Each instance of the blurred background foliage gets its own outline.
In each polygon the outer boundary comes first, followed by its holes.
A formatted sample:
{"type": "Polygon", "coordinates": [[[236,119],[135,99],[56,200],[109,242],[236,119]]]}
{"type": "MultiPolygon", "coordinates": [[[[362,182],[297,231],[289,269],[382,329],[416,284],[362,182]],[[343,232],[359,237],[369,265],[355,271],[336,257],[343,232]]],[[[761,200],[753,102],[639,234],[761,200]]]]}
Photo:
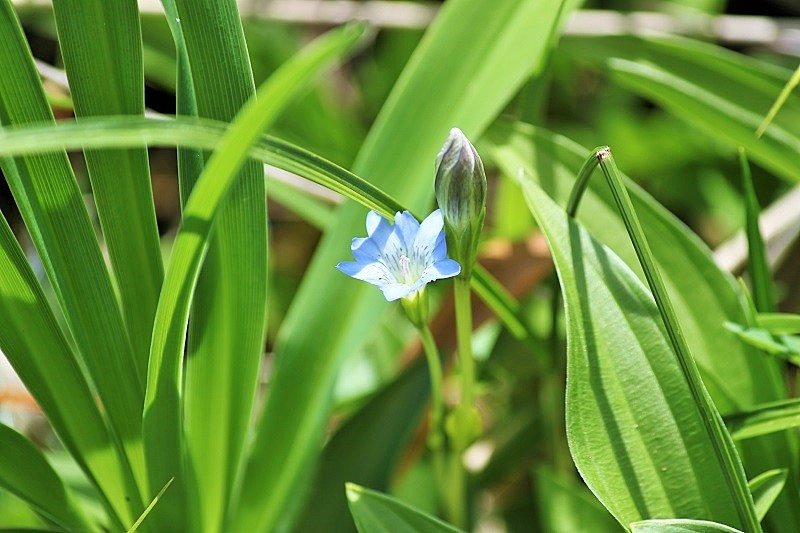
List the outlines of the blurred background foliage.
{"type": "MultiPolygon", "coordinates": [[[[603,67],[602,57],[638,44],[602,15],[647,12],[685,23],[731,17],[753,24],[742,35],[702,32],[690,35],[778,67],[794,70],[800,56],[800,2],[793,0],[746,1],[704,0],[610,0],[586,2],[577,14],[592,23],[598,35],[586,35],[570,23],[550,58],[541,79],[531,80],[509,104],[503,115],[550,129],[587,147],[606,144],[613,148],[620,168],[687,224],[714,249],[743,228],[744,204],[736,145],[706,133],[614,80],[603,67]],[[761,33],[766,22],[789,27],[782,41],[761,33]]],[[[536,334],[534,355],[491,319],[488,311],[476,307],[475,353],[482,358],[480,408],[488,431],[467,455],[476,486],[482,491],[477,514],[482,530],[530,531],[533,523],[545,531],[613,531],[619,527],[580,482],[568,455],[563,428],[564,341],[559,322],[560,305],[551,303],[554,285],[548,252],[516,187],[490,171],[490,202],[481,260],[520,299],[536,334]]],[[[350,169],[370,125],[420,39],[437,2],[418,2],[422,18],[404,27],[379,27],[372,43],[282,115],[273,133],[350,169]]],[[[275,172],[270,183],[271,288],[267,353],[306,268],[323,228],[341,197],[275,172]]],[[[346,362],[335,391],[338,406],[329,427],[349,453],[374,430],[369,412],[358,408],[422,355],[412,328],[399,318],[399,306],[375,327],[365,348],[346,362]]],[[[332,20],[278,20],[270,18],[280,2],[240,1],[253,70],[257,85],[312,38],[331,25],[332,20]]],[[[165,18],[143,3],[142,23],[147,108],[158,113],[175,113],[175,51],[165,18]]],[[[407,417],[402,432],[411,444],[396,451],[400,465],[389,480],[392,493],[424,510],[436,510],[430,464],[418,460],[425,450],[420,404],[397,405],[397,417],[407,417]]],[[[61,63],[52,13],[47,6],[19,4],[19,13],[35,56],[56,70],[42,69],[57,116],[71,117],[68,95],[58,77],[61,63]]],[[[179,218],[179,197],[173,149],[149,150],[159,227],[167,251],[179,218]]],[[[0,412],[44,446],[58,447],[42,419],[16,383],[4,376],[0,393],[0,412]]],[[[754,163],[752,176],[763,207],[784,196],[793,185],[754,163]]],[[[443,348],[454,348],[452,307],[441,287],[433,286],[433,296],[440,304],[433,331],[443,348]]],[[[10,494],[0,491],[0,525],[39,524],[36,516],[10,494]]],[[[35,256],[4,180],[0,182],[0,206],[35,261],[35,256]]],[[[791,268],[778,271],[784,311],[797,311],[798,288],[791,268]]],[[[405,387],[405,398],[419,398],[426,382],[411,374],[392,387],[405,387]]],[[[329,515],[305,513],[299,529],[309,531],[329,515]]],[[[86,194],[90,186],[79,153],[72,156],[86,194]]],[[[405,1],[382,4],[386,10],[417,3],[405,1]]],[[[335,456],[337,447],[329,445],[325,453],[335,456]]],[[[322,465],[334,464],[326,455],[322,465]]],[[[336,519],[348,523],[347,514],[336,519]]]]}

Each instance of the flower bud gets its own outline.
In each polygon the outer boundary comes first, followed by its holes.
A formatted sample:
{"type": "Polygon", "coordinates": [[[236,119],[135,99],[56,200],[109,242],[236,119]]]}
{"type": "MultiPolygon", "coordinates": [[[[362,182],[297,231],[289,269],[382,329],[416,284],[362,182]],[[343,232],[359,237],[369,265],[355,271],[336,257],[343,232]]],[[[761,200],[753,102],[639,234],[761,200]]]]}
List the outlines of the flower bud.
{"type": "Polygon", "coordinates": [[[436,159],[435,191],[438,204],[443,214],[445,233],[450,257],[461,264],[461,277],[469,278],[477,253],[477,248],[485,217],[486,208],[487,185],[483,164],[475,148],[458,128],[452,128],[448,139],[436,159]]]}

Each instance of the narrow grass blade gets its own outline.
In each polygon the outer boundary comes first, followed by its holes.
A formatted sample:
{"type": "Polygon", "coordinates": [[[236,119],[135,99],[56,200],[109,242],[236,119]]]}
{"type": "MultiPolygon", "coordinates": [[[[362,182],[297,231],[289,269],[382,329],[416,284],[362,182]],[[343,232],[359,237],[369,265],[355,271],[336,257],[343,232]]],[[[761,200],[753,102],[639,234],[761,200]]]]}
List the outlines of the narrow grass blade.
{"type": "Polygon", "coordinates": [[[177,235],[158,307],[152,343],[144,421],[144,430],[151,486],[163,483],[174,476],[176,480],[171,490],[164,495],[163,503],[154,510],[155,516],[167,523],[185,524],[186,479],[179,470],[182,460],[181,369],[189,309],[194,288],[208,244],[215,216],[251,146],[299,91],[307,85],[314,76],[350,50],[363,37],[363,28],[355,26],[332,32],[311,45],[280,69],[260,88],[257,100],[252,100],[242,110],[212,156],[186,204],[180,231],[177,235]],[[165,509],[166,516],[162,516],[160,509],[165,509]]]}
{"type": "MultiPolygon", "coordinates": [[[[354,164],[354,171],[416,211],[428,210],[433,197],[433,161],[450,128],[457,125],[469,136],[476,137],[502,109],[526,78],[538,70],[558,27],[562,2],[504,1],[488,4],[481,0],[455,0],[446,3],[405,68],[371,130],[354,164]]],[[[387,307],[378,294],[345,282],[332,266],[347,255],[346,243],[363,228],[364,210],[349,203],[338,210],[336,223],[327,230],[276,339],[276,370],[244,480],[241,502],[232,531],[271,530],[289,500],[302,491],[317,455],[330,405],[330,393],[343,360],[363,343],[376,318],[387,307]]]]}
{"type": "Polygon", "coordinates": [[[145,509],[139,517],[127,531],[127,533],[132,533],[137,530],[142,523],[152,510],[166,491],[170,486],[174,480],[172,477],[164,486],[145,509]]]}
{"type": "Polygon", "coordinates": [[[394,533],[414,533],[423,531],[427,533],[456,533],[460,530],[387,495],[367,489],[349,482],[346,486],[347,497],[352,515],[359,533],[373,533],[381,531],[390,531],[394,533]]]}
{"type": "MultiPolygon", "coordinates": [[[[176,112],[177,116],[198,117],[198,112],[193,79],[185,40],[175,0],[162,0],[169,27],[172,34],[177,56],[176,105],[176,112]]],[[[184,206],[191,192],[191,188],[201,174],[204,164],[204,157],[202,151],[190,146],[178,146],[178,171],[181,206],[184,206]]]]}
{"type": "Polygon", "coordinates": [[[784,487],[788,473],[786,469],[774,469],[761,474],[749,481],[749,487],[753,497],[757,514],[760,521],[764,518],[784,487]]]}
{"type": "Polygon", "coordinates": [[[0,485],[21,498],[42,514],[66,530],[90,530],[95,529],[77,505],[75,499],[39,450],[27,439],[6,425],[0,424],[0,485]]]}
{"type": "Polygon", "coordinates": [[[772,122],[781,108],[786,102],[790,95],[800,82],[800,65],[799,65],[780,93],[756,131],[756,137],[761,137],[772,122]]]}
{"type": "Polygon", "coordinates": [[[774,288],[766,250],[759,226],[760,212],[760,206],[756,195],[748,160],[745,150],[740,147],[739,154],[742,173],[746,217],[745,224],[745,230],[748,246],[748,268],[751,278],[753,301],[758,312],[770,312],[775,310],[775,303],[774,288]]]}
{"type": "Polygon", "coordinates": [[[0,348],[47,417],[63,444],[98,488],[112,520],[119,527],[132,520],[141,505],[136,486],[123,451],[113,443],[104,419],[74,355],[51,310],[36,277],[4,218],[0,219],[0,348]]]}
{"type": "Polygon", "coordinates": [[[743,412],[731,414],[725,417],[725,421],[732,436],[735,440],[742,440],[797,427],[800,427],[800,399],[792,399],[779,402],[764,404],[743,412]]]}
{"type": "MultiPolygon", "coordinates": [[[[137,373],[133,352],[122,316],[105,263],[79,189],[65,152],[2,160],[4,173],[51,282],[87,369],[115,433],[122,443],[141,490],[144,484],[144,469],[141,442],[141,416],[144,392],[138,380],[133,378],[137,373]]],[[[52,123],[53,117],[45,99],[41,83],[23,34],[9,0],[1,0],[0,9],[0,69],[4,74],[0,79],[0,120],[3,124],[52,123]]]]}
{"type": "Polygon", "coordinates": [[[682,519],[657,519],[631,523],[630,526],[632,533],[742,533],[740,530],[718,523],[700,520],[682,519]]]}
{"type": "MultiPolygon", "coordinates": [[[[143,389],[146,377],[149,343],[163,272],[146,149],[138,148],[118,151],[86,151],[86,162],[100,222],[119,290],[123,313],[134,352],[138,379],[143,389]]],[[[135,0],[114,1],[94,0],[75,2],[68,0],[56,0],[53,5],[61,52],[77,117],[100,115],[127,115],[142,116],[144,112],[144,83],[138,7],[135,0]]]]}

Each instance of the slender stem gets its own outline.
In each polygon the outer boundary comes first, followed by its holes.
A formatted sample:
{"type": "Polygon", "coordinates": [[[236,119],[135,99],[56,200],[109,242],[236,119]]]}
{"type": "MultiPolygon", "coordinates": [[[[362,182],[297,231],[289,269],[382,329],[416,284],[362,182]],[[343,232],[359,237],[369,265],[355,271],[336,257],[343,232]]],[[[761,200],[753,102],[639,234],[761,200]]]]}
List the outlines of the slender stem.
{"type": "Polygon", "coordinates": [[[459,364],[461,376],[461,402],[452,415],[455,425],[452,443],[452,452],[450,471],[450,478],[453,488],[453,492],[457,505],[457,511],[453,518],[453,522],[460,527],[465,527],[467,514],[466,507],[467,497],[466,475],[462,460],[463,454],[474,435],[474,410],[476,373],[472,350],[472,320],[470,284],[470,278],[460,276],[455,279],[454,292],[459,364]]]}
{"type": "MultiPolygon", "coordinates": [[[[664,324],[671,344],[689,386],[690,390],[716,454],[745,531],[749,533],[758,533],[762,531],[755,509],[741,462],[732,440],[702,381],[659,272],[640,223],[636,215],[631,201],[609,149],[606,147],[596,152],[595,156],[605,176],[627,230],[664,324]]],[[[585,188],[585,182],[580,185],[585,188]]],[[[577,201],[573,207],[577,208],[577,201]]]]}
{"type": "Polygon", "coordinates": [[[472,351],[472,319],[470,285],[470,279],[456,277],[454,289],[456,324],[459,360],[462,384],[462,392],[461,405],[466,406],[473,406],[475,394],[474,388],[475,384],[475,366],[472,351]]]}
{"type": "Polygon", "coordinates": [[[431,418],[428,442],[434,454],[441,454],[444,442],[443,424],[444,412],[444,406],[442,389],[443,375],[440,357],[433,337],[429,327],[425,325],[418,329],[424,349],[428,365],[431,385],[431,395],[432,399],[431,418]]]}

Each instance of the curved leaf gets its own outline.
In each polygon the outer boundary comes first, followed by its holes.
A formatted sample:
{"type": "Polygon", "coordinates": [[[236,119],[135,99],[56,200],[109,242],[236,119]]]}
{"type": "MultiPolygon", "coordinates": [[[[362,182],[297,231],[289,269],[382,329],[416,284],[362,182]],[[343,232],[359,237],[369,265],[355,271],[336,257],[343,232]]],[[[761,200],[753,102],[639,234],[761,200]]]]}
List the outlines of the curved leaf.
{"type": "Polygon", "coordinates": [[[456,533],[460,530],[422,512],[390,496],[361,487],[351,483],[347,483],[346,488],[348,503],[359,533],[376,533],[381,532],[404,533],[415,533],[419,532],[434,533],[456,533]]]}
{"type": "Polygon", "coordinates": [[[17,495],[47,517],[68,530],[92,530],[87,520],[64,484],[39,450],[26,438],[7,426],[0,424],[0,485],[17,495]]]}
{"type": "Polygon", "coordinates": [[[574,462],[587,484],[622,525],[658,516],[680,516],[739,524],[737,512],[696,405],[666,335],[660,315],[651,295],[632,271],[610,250],[596,241],[549,198],[541,188],[531,183],[525,189],[526,198],[549,244],[562,287],[566,309],[568,344],[567,383],[567,436],[574,462]]]}
{"type": "Polygon", "coordinates": [[[632,533],[742,533],[741,531],[719,523],[699,520],[681,519],[660,519],[643,521],[630,524],[632,533]]]}
{"type": "Polygon", "coordinates": [[[783,489],[787,478],[787,469],[775,469],[763,473],[749,481],[749,486],[753,497],[756,511],[761,521],[769,510],[783,489]]]}

